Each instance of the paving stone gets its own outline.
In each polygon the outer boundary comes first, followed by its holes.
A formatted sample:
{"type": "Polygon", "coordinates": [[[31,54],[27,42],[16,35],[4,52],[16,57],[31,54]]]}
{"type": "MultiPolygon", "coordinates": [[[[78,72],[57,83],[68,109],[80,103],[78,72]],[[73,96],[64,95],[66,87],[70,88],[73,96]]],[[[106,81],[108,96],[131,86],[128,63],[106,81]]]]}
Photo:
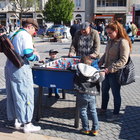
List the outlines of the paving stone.
{"type": "MultiPolygon", "coordinates": [[[[66,91],[66,99],[61,98],[57,100],[53,97],[48,99],[48,93],[47,88],[44,88],[43,103],[43,118],[38,122],[35,123],[38,124],[42,127],[41,131],[35,133],[48,136],[52,136],[60,138],[64,138],[68,140],[140,140],[140,96],[140,92],[139,88],[140,84],[140,67],[139,69],[140,61],[140,55],[138,51],[134,50],[132,56],[135,65],[136,73],[136,82],[127,86],[123,86],[121,89],[122,101],[121,112],[120,120],[116,122],[110,123],[107,122],[106,119],[108,117],[112,114],[113,106],[113,97],[110,91],[110,100],[108,105],[107,116],[99,116],[100,127],[99,134],[97,137],[79,134],[79,129],[81,129],[81,120],[80,123],[80,128],[76,129],[74,126],[75,101],[76,99],[72,91],[66,91]]],[[[6,112],[6,100],[5,85],[4,70],[4,66],[6,59],[4,55],[0,53],[0,59],[4,61],[0,61],[0,127],[5,127],[11,123],[7,121],[6,112]]],[[[48,56],[47,51],[51,49],[56,49],[59,51],[58,56],[67,55],[69,50],[70,42],[58,43],[43,42],[39,43],[35,43],[36,48],[37,48],[41,55],[41,60],[48,56]]],[[[97,109],[100,109],[101,103],[101,96],[97,96],[97,109]]],[[[34,84],[35,92],[35,104],[37,100],[38,90],[38,86],[34,84]]],[[[133,46],[139,50],[140,50],[140,42],[135,42],[133,46]]],[[[101,45],[101,52],[103,52],[105,48],[105,45],[101,45]]],[[[34,117],[33,121],[35,121],[36,115],[36,109],[35,107],[34,117]]],[[[92,124],[90,119],[90,128],[92,124]]],[[[62,98],[61,94],[60,95],[62,98]]]]}

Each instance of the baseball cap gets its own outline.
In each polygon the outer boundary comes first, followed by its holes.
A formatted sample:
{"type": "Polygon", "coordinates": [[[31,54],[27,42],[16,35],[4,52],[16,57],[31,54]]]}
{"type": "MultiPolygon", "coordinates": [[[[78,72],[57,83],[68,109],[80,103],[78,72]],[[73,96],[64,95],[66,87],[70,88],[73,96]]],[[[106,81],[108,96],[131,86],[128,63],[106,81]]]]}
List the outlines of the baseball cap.
{"type": "Polygon", "coordinates": [[[90,24],[89,22],[85,22],[81,24],[80,27],[81,30],[84,30],[91,25],[90,24]]]}
{"type": "Polygon", "coordinates": [[[22,21],[22,25],[27,24],[31,24],[36,28],[34,29],[38,30],[38,24],[37,20],[30,18],[28,18],[22,21]]]}
{"type": "Polygon", "coordinates": [[[53,49],[52,48],[49,52],[49,54],[52,53],[57,53],[59,52],[53,49]]]}

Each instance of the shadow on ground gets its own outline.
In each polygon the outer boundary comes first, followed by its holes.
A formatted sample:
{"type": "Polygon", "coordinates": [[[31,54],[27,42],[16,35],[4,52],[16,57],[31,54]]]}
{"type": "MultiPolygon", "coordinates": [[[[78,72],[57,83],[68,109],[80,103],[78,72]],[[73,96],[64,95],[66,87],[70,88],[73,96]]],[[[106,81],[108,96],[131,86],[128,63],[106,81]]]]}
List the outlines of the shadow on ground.
{"type": "Polygon", "coordinates": [[[122,122],[121,125],[121,129],[119,137],[120,139],[129,140],[140,140],[140,107],[132,106],[126,106],[124,115],[122,116],[121,121],[122,122]]]}

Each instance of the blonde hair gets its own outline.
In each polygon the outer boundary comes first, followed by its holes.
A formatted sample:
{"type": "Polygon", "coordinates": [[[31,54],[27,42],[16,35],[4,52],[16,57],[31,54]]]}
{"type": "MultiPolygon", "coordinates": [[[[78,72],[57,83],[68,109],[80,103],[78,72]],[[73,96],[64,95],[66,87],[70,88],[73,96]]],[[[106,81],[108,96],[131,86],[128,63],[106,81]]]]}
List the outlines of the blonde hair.
{"type": "Polygon", "coordinates": [[[120,39],[118,38],[123,38],[127,40],[129,43],[130,49],[132,52],[132,44],[130,39],[125,29],[122,24],[117,21],[113,21],[107,25],[105,29],[112,29],[110,30],[114,31],[118,30],[117,38],[120,39]]]}

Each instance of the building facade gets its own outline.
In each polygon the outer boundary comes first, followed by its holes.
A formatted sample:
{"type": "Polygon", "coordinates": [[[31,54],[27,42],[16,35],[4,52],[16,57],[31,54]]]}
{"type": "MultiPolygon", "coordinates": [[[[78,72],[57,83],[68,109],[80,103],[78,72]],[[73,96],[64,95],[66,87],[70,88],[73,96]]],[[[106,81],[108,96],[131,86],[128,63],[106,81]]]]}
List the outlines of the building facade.
{"type": "MultiPolygon", "coordinates": [[[[12,5],[12,0],[0,0],[0,24],[7,26],[10,24],[15,24],[15,23],[19,25],[20,23],[19,19],[18,17],[20,12],[17,9],[15,13],[14,10],[15,10],[14,7],[12,5]]],[[[44,23],[43,19],[43,15],[41,11],[44,9],[45,3],[49,0],[39,0],[39,5],[36,4],[36,2],[38,0],[34,0],[36,1],[33,3],[33,5],[28,12],[24,13],[22,16],[22,18],[33,18],[37,19],[37,20],[39,24],[39,25],[43,25],[44,23]]],[[[76,19],[82,21],[80,22],[84,22],[86,20],[85,17],[86,17],[85,14],[85,0],[73,0],[75,4],[74,12],[73,15],[73,19],[70,24],[73,24],[73,20],[75,20],[76,19]]],[[[89,10],[90,14],[94,10],[89,10]]],[[[88,11],[87,14],[88,16],[88,11]]]]}
{"type": "MultiPolygon", "coordinates": [[[[96,22],[101,21],[105,23],[110,21],[114,19],[120,20],[124,23],[126,23],[133,20],[134,11],[134,7],[137,9],[135,10],[139,9],[140,0],[73,0],[75,4],[75,6],[73,14],[73,18],[70,24],[73,24],[74,19],[79,20],[82,22],[87,21],[92,21],[96,22]]],[[[0,24],[7,26],[10,24],[14,24],[15,23],[19,25],[20,23],[19,19],[18,18],[20,12],[18,11],[14,12],[14,8],[11,4],[12,0],[0,0],[0,24]]],[[[34,0],[33,6],[32,6],[27,13],[23,13],[22,18],[34,18],[38,20],[39,25],[43,25],[44,23],[43,19],[43,15],[41,11],[45,8],[44,7],[45,3],[49,0],[39,0],[39,4],[37,6],[36,1],[38,0],[34,0]]],[[[139,16],[140,12],[136,12],[137,16],[139,16]]]]}
{"type": "MultiPolygon", "coordinates": [[[[139,9],[140,0],[73,0],[75,4],[75,9],[73,15],[73,19],[72,21],[76,19],[80,19],[81,21],[82,22],[87,21],[91,22],[93,21],[97,23],[100,21],[101,22],[107,23],[111,21],[112,20],[116,19],[123,23],[124,24],[131,21],[136,21],[132,18],[134,18],[134,7],[136,7],[136,9],[139,9]]],[[[139,12],[136,12],[136,14],[139,14],[139,12]]]]}
{"type": "Polygon", "coordinates": [[[99,21],[103,21],[104,23],[109,22],[112,20],[116,19],[121,21],[124,24],[128,22],[133,21],[133,14],[134,10],[133,12],[134,5],[140,4],[140,1],[138,0],[94,0],[94,4],[93,17],[93,21],[97,22],[99,21]]]}
{"type": "MultiPolygon", "coordinates": [[[[19,11],[13,6],[12,0],[0,0],[0,24],[7,26],[10,24],[12,25],[17,24],[18,27],[20,25],[19,16],[21,16],[19,11]]],[[[39,25],[42,25],[43,23],[43,15],[41,11],[43,9],[44,3],[47,1],[43,0],[39,1],[38,5],[37,6],[36,0],[34,1],[36,2],[34,2],[32,7],[28,10],[28,12],[23,13],[22,16],[23,20],[25,18],[34,18],[38,20],[39,25]]]]}
{"type": "Polygon", "coordinates": [[[79,20],[80,22],[84,22],[85,20],[85,0],[73,0],[75,5],[73,16],[73,20],[71,21],[71,25],[72,24],[74,20],[79,20]]]}

